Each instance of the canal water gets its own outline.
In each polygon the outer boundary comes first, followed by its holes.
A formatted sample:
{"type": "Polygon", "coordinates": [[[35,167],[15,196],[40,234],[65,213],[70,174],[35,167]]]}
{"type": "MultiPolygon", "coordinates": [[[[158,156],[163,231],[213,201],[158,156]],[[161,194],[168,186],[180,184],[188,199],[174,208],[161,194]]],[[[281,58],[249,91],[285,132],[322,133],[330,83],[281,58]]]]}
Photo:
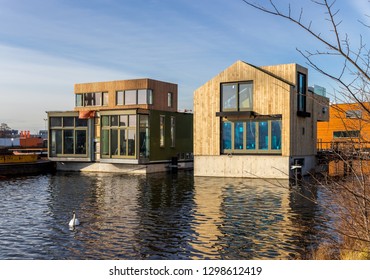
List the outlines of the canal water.
{"type": "Polygon", "coordinates": [[[321,208],[299,194],[321,198],[318,189],[307,190],[300,187],[289,187],[287,180],[267,182],[267,181],[255,179],[217,178],[193,177],[192,172],[180,172],[176,174],[159,174],[144,176],[109,174],[62,173],[6,179],[0,178],[0,259],[73,259],[128,259],[132,260],[143,259],[296,259],[305,258],[315,244],[320,241],[320,234],[325,228],[325,214],[321,208]],[[68,225],[74,209],[81,224],[73,230],[68,225]]]}

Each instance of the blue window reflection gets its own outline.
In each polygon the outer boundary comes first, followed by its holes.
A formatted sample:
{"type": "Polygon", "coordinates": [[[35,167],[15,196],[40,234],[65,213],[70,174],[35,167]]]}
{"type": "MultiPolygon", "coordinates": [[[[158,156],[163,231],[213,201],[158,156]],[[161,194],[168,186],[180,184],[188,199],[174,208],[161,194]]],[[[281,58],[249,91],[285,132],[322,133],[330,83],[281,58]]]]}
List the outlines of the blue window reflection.
{"type": "Polygon", "coordinates": [[[280,120],[278,121],[271,121],[271,149],[276,150],[280,150],[281,148],[281,122],[280,120]]]}
{"type": "Polygon", "coordinates": [[[252,150],[254,150],[256,147],[256,123],[254,122],[247,122],[247,134],[246,145],[247,149],[252,150]]]}
{"type": "Polygon", "coordinates": [[[239,150],[243,149],[244,141],[244,126],[243,122],[235,122],[234,127],[234,149],[238,149],[239,150]]]}
{"type": "Polygon", "coordinates": [[[268,148],[268,142],[269,144],[268,137],[268,122],[266,121],[262,121],[258,123],[259,127],[259,147],[257,147],[261,150],[267,150],[268,148]]]}
{"type": "Polygon", "coordinates": [[[231,133],[231,123],[229,122],[223,122],[222,129],[222,149],[231,149],[231,140],[232,142],[231,133]]]}

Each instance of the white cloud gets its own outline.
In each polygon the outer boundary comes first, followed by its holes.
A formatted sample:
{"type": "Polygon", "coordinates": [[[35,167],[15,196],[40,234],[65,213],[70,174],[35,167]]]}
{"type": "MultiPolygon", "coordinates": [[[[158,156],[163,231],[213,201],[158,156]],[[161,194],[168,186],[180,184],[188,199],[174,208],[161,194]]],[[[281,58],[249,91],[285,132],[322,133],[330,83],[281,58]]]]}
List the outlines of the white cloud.
{"type": "Polygon", "coordinates": [[[126,79],[134,77],[131,73],[109,70],[103,67],[98,67],[90,65],[51,56],[39,52],[23,49],[0,45],[0,59],[1,63],[0,74],[0,121],[7,123],[11,127],[17,129],[27,129],[33,132],[43,129],[44,125],[45,111],[60,110],[72,110],[74,106],[73,85],[80,82],[126,79]]]}

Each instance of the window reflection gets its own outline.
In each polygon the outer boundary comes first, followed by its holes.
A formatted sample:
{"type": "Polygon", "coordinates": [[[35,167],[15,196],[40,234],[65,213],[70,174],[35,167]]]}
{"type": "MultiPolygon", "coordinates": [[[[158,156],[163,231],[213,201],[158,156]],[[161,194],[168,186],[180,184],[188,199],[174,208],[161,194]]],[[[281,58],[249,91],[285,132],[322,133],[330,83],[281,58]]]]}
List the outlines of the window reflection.
{"type": "Polygon", "coordinates": [[[234,149],[238,149],[239,150],[243,149],[244,143],[244,123],[242,122],[236,122],[234,125],[234,149]]]}
{"type": "Polygon", "coordinates": [[[231,134],[231,123],[229,122],[223,122],[222,131],[222,149],[226,150],[231,149],[231,141],[232,143],[231,134]]]}
{"type": "Polygon", "coordinates": [[[256,147],[256,122],[247,122],[247,141],[246,145],[248,150],[254,150],[256,147]]]}
{"type": "Polygon", "coordinates": [[[280,150],[281,148],[281,121],[271,121],[271,149],[276,150],[280,150]]]}
{"type": "Polygon", "coordinates": [[[259,145],[259,149],[262,150],[267,150],[268,148],[268,127],[267,122],[263,121],[262,121],[258,123],[259,133],[259,142],[258,140],[259,145]]]}

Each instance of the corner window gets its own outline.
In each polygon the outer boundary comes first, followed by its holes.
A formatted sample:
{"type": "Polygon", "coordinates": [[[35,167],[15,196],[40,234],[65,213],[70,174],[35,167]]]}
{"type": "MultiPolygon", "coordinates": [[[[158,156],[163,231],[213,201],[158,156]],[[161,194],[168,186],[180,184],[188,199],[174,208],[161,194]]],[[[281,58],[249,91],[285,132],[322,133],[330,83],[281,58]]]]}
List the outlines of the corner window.
{"type": "Polygon", "coordinates": [[[225,120],[221,122],[221,152],[225,154],[233,153],[246,154],[255,154],[259,153],[272,154],[281,154],[281,147],[282,137],[281,122],[280,118],[275,120],[245,121],[237,121],[233,122],[225,120]]]}
{"type": "Polygon", "coordinates": [[[305,74],[301,73],[298,72],[298,76],[297,93],[297,108],[298,112],[306,112],[306,94],[307,78],[305,74]]]}
{"type": "Polygon", "coordinates": [[[137,104],[137,101],[136,90],[127,90],[125,91],[124,92],[124,105],[133,105],[137,104]]]}
{"type": "Polygon", "coordinates": [[[253,109],[253,82],[244,82],[242,83],[231,83],[221,84],[221,111],[249,111],[253,109]]]}

